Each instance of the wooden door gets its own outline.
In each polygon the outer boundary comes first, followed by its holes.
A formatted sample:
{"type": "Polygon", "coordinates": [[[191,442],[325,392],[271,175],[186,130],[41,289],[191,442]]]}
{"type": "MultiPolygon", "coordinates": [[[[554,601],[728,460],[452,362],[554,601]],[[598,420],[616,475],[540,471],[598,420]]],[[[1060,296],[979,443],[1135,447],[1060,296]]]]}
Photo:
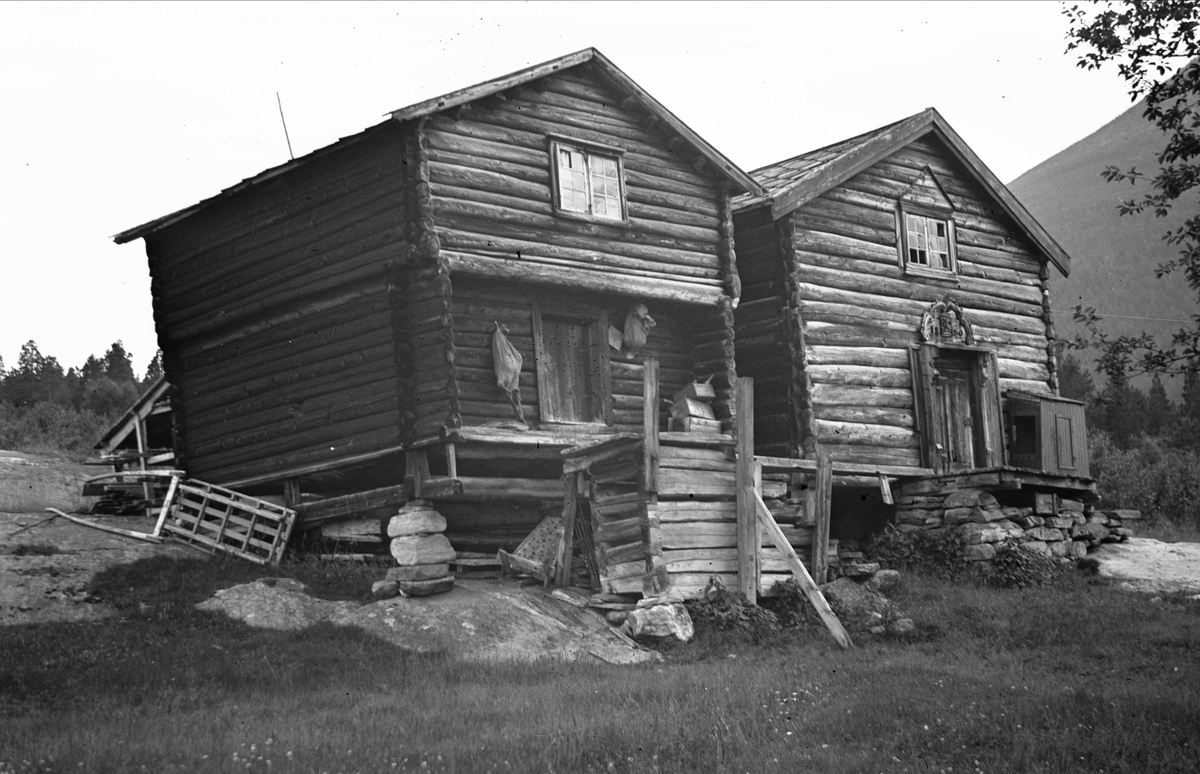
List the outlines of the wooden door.
{"type": "Polygon", "coordinates": [[[539,406],[543,423],[586,424],[611,424],[611,389],[605,337],[608,325],[606,312],[598,311],[591,317],[557,311],[552,306],[535,303],[533,307],[534,334],[537,363],[539,406]]]}
{"type": "Polygon", "coordinates": [[[978,392],[973,378],[974,370],[971,360],[960,357],[939,357],[934,361],[935,377],[933,381],[934,400],[939,410],[940,425],[938,435],[942,462],[946,470],[960,470],[983,466],[977,453],[978,441],[981,434],[981,413],[977,398],[978,392]]]}

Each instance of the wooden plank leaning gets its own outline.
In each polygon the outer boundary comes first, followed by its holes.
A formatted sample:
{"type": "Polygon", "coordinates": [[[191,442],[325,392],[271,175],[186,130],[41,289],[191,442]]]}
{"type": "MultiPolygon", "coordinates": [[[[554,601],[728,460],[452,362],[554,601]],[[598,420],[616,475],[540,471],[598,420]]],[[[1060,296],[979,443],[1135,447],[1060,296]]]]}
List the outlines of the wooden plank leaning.
{"type": "Polygon", "coordinates": [[[780,552],[800,584],[810,602],[839,645],[844,648],[853,647],[852,639],[830,607],[827,601],[788,541],[758,492],[753,492],[758,522],[780,552]]]}

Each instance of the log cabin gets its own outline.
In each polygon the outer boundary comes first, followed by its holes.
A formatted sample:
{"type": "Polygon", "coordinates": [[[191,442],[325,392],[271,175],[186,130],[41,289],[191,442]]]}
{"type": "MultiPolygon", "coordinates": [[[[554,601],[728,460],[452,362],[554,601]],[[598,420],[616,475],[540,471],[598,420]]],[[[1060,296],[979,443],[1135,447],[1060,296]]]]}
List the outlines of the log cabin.
{"type": "Polygon", "coordinates": [[[562,450],[666,425],[666,407],[655,397],[646,404],[645,362],[654,362],[654,390],[670,395],[699,378],[713,387],[714,447],[728,444],[735,378],[732,311],[741,293],[734,248],[732,196],[763,193],[756,183],[596,50],[588,49],[394,111],[380,124],[236,184],[210,199],[115,235],[117,244],[144,239],[152,281],[153,311],[176,427],[176,464],[193,477],[256,495],[277,496],[299,509],[301,528],[352,515],[387,514],[411,495],[434,502],[448,521],[448,534],[458,551],[510,550],[549,514],[559,515],[564,497],[562,450]]]}
{"type": "Polygon", "coordinates": [[[846,474],[836,477],[831,529],[834,537],[855,538],[896,514],[873,479],[888,477],[908,486],[901,508],[944,485],[1048,492],[1094,500],[1095,486],[1089,477],[1082,404],[1059,398],[1049,283],[1051,268],[1069,274],[1070,258],[933,108],[873,131],[752,171],[766,192],[735,200],[735,229],[743,291],[735,325],[740,374],[756,379],[755,440],[758,454],[811,459],[821,447],[846,474]]]}

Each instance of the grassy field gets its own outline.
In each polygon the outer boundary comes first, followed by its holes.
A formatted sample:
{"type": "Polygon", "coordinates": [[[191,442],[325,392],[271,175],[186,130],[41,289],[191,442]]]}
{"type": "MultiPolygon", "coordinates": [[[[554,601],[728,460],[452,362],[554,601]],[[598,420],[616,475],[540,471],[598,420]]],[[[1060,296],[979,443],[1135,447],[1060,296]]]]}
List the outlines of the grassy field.
{"type": "MultiPolygon", "coordinates": [[[[0,772],[66,771],[109,772],[757,772],[762,771],[911,772],[1194,772],[1200,749],[1200,604],[1170,597],[1154,603],[1074,572],[1050,588],[1010,591],[909,577],[897,600],[919,624],[915,634],[886,639],[858,633],[858,648],[842,653],[819,627],[759,635],[704,632],[692,643],[667,650],[664,664],[634,668],[559,664],[485,665],[409,656],[354,630],[323,626],[296,633],[265,632],[191,608],[215,589],[263,572],[235,561],[159,559],[116,569],[98,578],[91,591],[119,607],[121,617],[97,624],[0,628],[0,772]]],[[[298,576],[322,595],[345,598],[360,595],[366,581],[352,569],[328,577],[303,564],[284,565],[283,573],[298,576]]]]}

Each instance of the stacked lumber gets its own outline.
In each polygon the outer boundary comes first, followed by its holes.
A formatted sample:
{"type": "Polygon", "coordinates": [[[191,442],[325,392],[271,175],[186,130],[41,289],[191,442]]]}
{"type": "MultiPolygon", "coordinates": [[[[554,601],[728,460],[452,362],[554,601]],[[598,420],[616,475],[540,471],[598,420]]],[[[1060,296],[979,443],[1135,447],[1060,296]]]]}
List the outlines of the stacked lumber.
{"type": "Polygon", "coordinates": [[[1036,493],[1028,505],[1028,496],[1000,493],[1008,502],[1001,502],[996,495],[983,489],[959,487],[955,481],[913,481],[902,486],[897,501],[896,528],[902,532],[956,530],[966,545],[966,558],[972,562],[987,563],[995,557],[1000,545],[1013,541],[1041,554],[1066,560],[1080,559],[1104,542],[1122,542],[1133,534],[1127,523],[1142,518],[1138,511],[1098,511],[1081,500],[1047,493],[1036,493]],[[1024,496],[1027,504],[1016,504],[1024,496]]]}
{"type": "Polygon", "coordinates": [[[415,500],[406,504],[388,523],[387,534],[391,539],[390,550],[398,566],[389,569],[385,580],[375,584],[372,591],[376,597],[403,596],[425,596],[450,591],[454,584],[454,576],[449,573],[449,563],[456,558],[456,553],[445,536],[446,520],[427,501],[415,500]]]}

